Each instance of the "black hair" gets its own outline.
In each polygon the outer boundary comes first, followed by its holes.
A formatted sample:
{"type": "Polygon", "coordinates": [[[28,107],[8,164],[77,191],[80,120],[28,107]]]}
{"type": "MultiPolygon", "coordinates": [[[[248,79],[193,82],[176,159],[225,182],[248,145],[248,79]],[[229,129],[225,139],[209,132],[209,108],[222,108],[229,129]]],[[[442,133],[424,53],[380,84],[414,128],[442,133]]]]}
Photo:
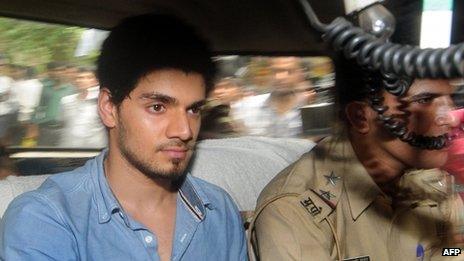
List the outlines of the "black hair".
{"type": "Polygon", "coordinates": [[[337,102],[339,119],[346,120],[346,116],[344,111],[346,106],[351,102],[356,101],[364,101],[368,102],[371,87],[381,88],[383,79],[381,73],[378,71],[371,71],[358,65],[355,60],[349,60],[342,56],[344,54],[339,54],[333,58],[335,69],[335,97],[337,102]]]}
{"type": "Polygon", "coordinates": [[[81,73],[87,72],[94,73],[95,75],[96,71],[96,68],[93,66],[79,66],[77,69],[78,72],[81,73]]]}
{"type": "Polygon", "coordinates": [[[10,61],[9,57],[5,54],[0,53],[0,61],[4,61],[4,63],[9,64],[10,62],[10,61]]]}
{"type": "Polygon", "coordinates": [[[36,69],[33,67],[27,66],[23,69],[25,69],[25,75],[26,79],[34,79],[32,78],[36,77],[36,69]]]}
{"type": "Polygon", "coordinates": [[[60,68],[66,68],[66,63],[58,61],[52,61],[47,64],[47,68],[48,70],[52,70],[60,68]]]}
{"type": "Polygon", "coordinates": [[[25,70],[25,66],[17,64],[10,64],[10,67],[15,70],[25,70]]]}
{"type": "Polygon", "coordinates": [[[112,30],[108,38],[104,41],[98,61],[97,75],[101,88],[107,88],[111,93],[112,102],[118,105],[127,97],[137,84],[141,77],[155,70],[168,69],[177,69],[188,73],[193,72],[198,73],[203,76],[206,86],[206,93],[208,93],[213,84],[214,75],[216,70],[211,58],[212,54],[207,42],[197,34],[193,28],[174,16],[155,14],[146,14],[125,19],[112,30]]]}

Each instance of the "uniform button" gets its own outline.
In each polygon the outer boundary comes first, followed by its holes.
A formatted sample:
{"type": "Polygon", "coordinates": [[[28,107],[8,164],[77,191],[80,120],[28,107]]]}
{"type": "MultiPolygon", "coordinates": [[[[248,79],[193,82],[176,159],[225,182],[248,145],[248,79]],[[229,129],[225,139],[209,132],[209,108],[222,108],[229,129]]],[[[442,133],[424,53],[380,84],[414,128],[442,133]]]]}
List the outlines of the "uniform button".
{"type": "Polygon", "coordinates": [[[105,213],[100,217],[103,219],[109,218],[108,217],[107,213],[105,213]]]}
{"type": "Polygon", "coordinates": [[[151,236],[146,236],[145,238],[145,242],[149,244],[153,241],[153,237],[151,236]]]}

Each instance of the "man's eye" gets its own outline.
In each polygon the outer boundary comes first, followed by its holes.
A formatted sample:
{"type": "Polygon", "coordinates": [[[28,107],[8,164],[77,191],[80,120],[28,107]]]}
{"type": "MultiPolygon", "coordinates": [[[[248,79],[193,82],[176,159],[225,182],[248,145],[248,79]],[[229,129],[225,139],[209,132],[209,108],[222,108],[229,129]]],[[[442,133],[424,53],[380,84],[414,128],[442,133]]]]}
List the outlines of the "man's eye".
{"type": "Polygon", "coordinates": [[[201,107],[194,107],[192,108],[188,111],[192,114],[196,114],[194,115],[199,114],[201,113],[201,107]]]}
{"type": "Polygon", "coordinates": [[[165,106],[161,104],[155,104],[151,106],[151,110],[154,112],[161,112],[165,111],[165,106]]]}
{"type": "Polygon", "coordinates": [[[434,98],[435,97],[423,97],[414,101],[417,102],[419,104],[428,104],[432,102],[434,98]]]}

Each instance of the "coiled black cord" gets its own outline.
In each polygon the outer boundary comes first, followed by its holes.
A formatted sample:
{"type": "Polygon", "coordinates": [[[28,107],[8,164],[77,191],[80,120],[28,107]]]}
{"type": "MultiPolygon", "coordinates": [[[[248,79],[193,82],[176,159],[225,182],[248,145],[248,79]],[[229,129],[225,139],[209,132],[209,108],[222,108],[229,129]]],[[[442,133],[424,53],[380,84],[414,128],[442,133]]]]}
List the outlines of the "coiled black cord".
{"type": "MultiPolygon", "coordinates": [[[[442,49],[422,49],[418,47],[385,42],[357,27],[342,17],[338,17],[328,25],[321,23],[307,0],[298,0],[313,27],[323,33],[323,39],[331,44],[336,51],[342,51],[346,59],[355,59],[359,65],[372,71],[380,70],[383,80],[383,87],[390,93],[396,96],[401,96],[407,93],[412,83],[412,78],[453,78],[464,77],[464,44],[455,45],[442,49]]],[[[370,105],[378,114],[378,118],[390,133],[401,140],[415,147],[432,150],[447,147],[448,135],[432,136],[423,136],[408,131],[405,123],[385,114],[389,107],[383,105],[383,99],[380,89],[371,83],[367,83],[370,105]]]]}
{"type": "MultiPolygon", "coordinates": [[[[424,49],[414,46],[385,42],[357,27],[342,17],[338,17],[328,25],[320,22],[310,4],[305,0],[298,0],[307,16],[312,26],[323,34],[323,39],[332,44],[333,48],[337,51],[342,51],[344,55],[347,59],[356,59],[359,65],[372,70],[381,70],[383,73],[405,77],[414,78],[456,78],[464,76],[464,43],[451,46],[447,48],[429,49],[424,49]]],[[[403,86],[399,86],[400,90],[391,86],[387,91],[398,96],[402,95],[408,90],[403,86]]]]}
{"type": "MultiPolygon", "coordinates": [[[[462,77],[464,65],[464,43],[444,49],[424,49],[385,42],[381,42],[377,37],[365,33],[362,29],[355,27],[348,21],[343,18],[338,18],[326,28],[326,33],[322,36],[325,40],[331,43],[335,50],[342,51],[346,59],[356,59],[359,65],[372,71],[380,70],[383,78],[383,87],[390,93],[396,96],[401,96],[407,93],[412,83],[412,78],[447,78],[462,77]]],[[[392,135],[409,144],[420,149],[439,150],[447,146],[448,137],[446,134],[438,136],[428,136],[418,135],[409,131],[404,123],[385,114],[389,107],[383,105],[383,99],[378,95],[371,95],[369,98],[371,106],[378,114],[378,118],[392,135]]],[[[371,93],[380,93],[373,85],[367,85],[371,93]]]]}
{"type": "MultiPolygon", "coordinates": [[[[372,70],[379,70],[383,72],[414,78],[452,78],[463,77],[464,73],[464,44],[455,45],[447,48],[431,49],[421,49],[418,47],[407,45],[402,45],[388,42],[384,42],[355,26],[344,18],[339,17],[326,27],[323,38],[331,44],[335,50],[343,52],[344,56],[348,59],[356,59],[358,64],[372,70]]],[[[397,95],[401,95],[404,93],[394,90],[393,94],[397,95]]]]}

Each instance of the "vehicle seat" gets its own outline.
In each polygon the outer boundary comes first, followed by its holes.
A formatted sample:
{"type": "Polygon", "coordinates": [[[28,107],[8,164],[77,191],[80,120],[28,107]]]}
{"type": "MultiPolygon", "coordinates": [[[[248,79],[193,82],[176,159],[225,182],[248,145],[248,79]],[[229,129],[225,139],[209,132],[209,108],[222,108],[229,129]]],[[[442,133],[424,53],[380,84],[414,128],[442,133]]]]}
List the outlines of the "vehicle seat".
{"type": "MultiPolygon", "coordinates": [[[[221,187],[229,193],[245,216],[250,216],[250,211],[254,210],[257,198],[264,187],[273,177],[291,163],[295,161],[304,153],[308,151],[316,144],[311,141],[301,139],[252,137],[241,137],[224,139],[204,140],[198,143],[190,168],[191,174],[221,187]]],[[[24,192],[37,188],[49,175],[37,175],[33,176],[10,176],[0,182],[0,217],[2,216],[8,205],[14,198],[24,192]]]]}

